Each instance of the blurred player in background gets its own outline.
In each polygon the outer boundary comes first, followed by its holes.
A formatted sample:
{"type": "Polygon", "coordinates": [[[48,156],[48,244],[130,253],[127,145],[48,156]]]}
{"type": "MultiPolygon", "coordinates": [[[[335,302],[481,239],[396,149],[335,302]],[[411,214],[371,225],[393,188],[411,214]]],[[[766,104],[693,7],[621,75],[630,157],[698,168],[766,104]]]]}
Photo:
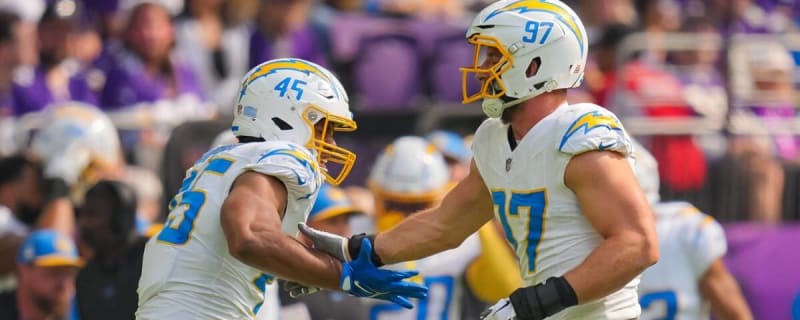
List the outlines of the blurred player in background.
{"type": "Polygon", "coordinates": [[[106,115],[94,106],[78,102],[68,102],[51,105],[42,115],[40,128],[31,142],[31,151],[42,163],[45,178],[44,185],[47,204],[40,220],[40,224],[46,227],[55,228],[66,234],[75,234],[74,210],[73,204],[80,205],[83,201],[84,194],[92,185],[101,179],[117,179],[122,177],[125,165],[116,128],[106,115]]]}
{"type": "Polygon", "coordinates": [[[569,7],[559,1],[506,1],[494,2],[479,13],[467,31],[468,41],[475,46],[474,66],[463,69],[465,86],[470,76],[477,76],[483,83],[479,93],[464,92],[465,103],[482,100],[483,110],[489,117],[477,130],[473,144],[473,162],[470,171],[436,207],[411,216],[392,229],[373,236],[355,236],[352,240],[315,235],[317,243],[346,260],[358,251],[359,239],[369,239],[375,244],[372,256],[376,264],[415,260],[458,246],[495,215],[501,221],[508,241],[516,251],[525,285],[487,310],[481,319],[523,320],[556,319],[634,319],[641,314],[636,291],[640,273],[658,260],[658,248],[652,212],[636,180],[632,167],[630,139],[614,114],[595,104],[567,104],[567,89],[580,86],[587,59],[587,35],[581,21],[569,7]]]}
{"type": "MultiPolygon", "coordinates": [[[[481,231],[470,236],[458,247],[419,260],[396,264],[392,268],[410,268],[419,270],[421,282],[430,288],[430,295],[425,299],[419,300],[415,310],[405,310],[396,305],[377,303],[370,308],[369,320],[437,319],[464,319],[469,317],[462,312],[467,306],[461,304],[466,293],[492,302],[510,293],[522,283],[514,267],[516,263],[510,251],[491,225],[487,224],[481,231]]],[[[376,227],[378,232],[386,231],[416,212],[435,206],[450,188],[450,172],[443,156],[433,144],[420,137],[406,136],[397,139],[380,154],[370,173],[368,184],[376,199],[376,227]]]]}
{"type": "Polygon", "coordinates": [[[305,221],[324,178],[334,184],[339,184],[348,174],[355,160],[354,153],[335,145],[332,133],[357,129],[349,108],[347,93],[333,74],[318,65],[299,59],[279,59],[265,62],[253,68],[243,79],[238,95],[232,130],[240,143],[214,148],[201,157],[188,171],[181,189],[170,204],[170,213],[162,231],[146,244],[141,280],[139,284],[138,319],[193,319],[204,318],[251,319],[258,313],[264,300],[265,285],[278,277],[328,289],[342,290],[356,296],[383,299],[412,307],[406,297],[425,297],[426,288],[402,280],[416,273],[377,269],[369,260],[369,242],[365,241],[366,248],[356,260],[342,263],[330,256],[307,247],[293,237],[297,232],[297,223],[305,221]]]}
{"type": "MultiPolygon", "coordinates": [[[[337,291],[324,291],[311,295],[295,298],[291,298],[287,293],[289,283],[284,283],[284,289],[281,295],[281,306],[280,318],[298,320],[309,319],[344,320],[367,320],[369,311],[368,306],[360,299],[354,298],[337,291]]],[[[346,237],[352,235],[349,221],[355,216],[362,215],[361,211],[353,206],[342,189],[324,183],[321,187],[315,203],[309,214],[308,224],[316,229],[346,237]]]]}
{"type": "Polygon", "coordinates": [[[660,203],[658,165],[654,157],[642,146],[634,141],[635,172],[642,188],[651,204],[656,217],[656,226],[662,260],[643,272],[639,287],[640,301],[643,311],[641,319],[709,319],[709,304],[717,319],[732,319],[749,320],[753,317],[736,281],[726,268],[722,259],[727,249],[726,239],[722,227],[711,217],[702,213],[690,203],[678,201],[660,203]]]}

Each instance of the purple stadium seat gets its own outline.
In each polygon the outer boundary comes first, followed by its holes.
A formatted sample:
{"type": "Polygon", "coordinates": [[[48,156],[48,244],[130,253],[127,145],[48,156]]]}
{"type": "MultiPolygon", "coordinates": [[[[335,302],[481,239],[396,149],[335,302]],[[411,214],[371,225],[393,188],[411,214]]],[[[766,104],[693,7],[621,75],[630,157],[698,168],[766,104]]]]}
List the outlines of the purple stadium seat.
{"type": "Polygon", "coordinates": [[[362,39],[358,56],[353,64],[354,97],[363,110],[384,110],[413,108],[420,93],[421,71],[421,60],[418,49],[417,43],[413,36],[396,33],[388,33],[362,39]]]}
{"type": "MultiPolygon", "coordinates": [[[[471,66],[473,62],[473,46],[466,41],[463,30],[459,29],[442,33],[437,42],[429,71],[429,77],[433,90],[432,94],[435,101],[447,103],[460,103],[462,100],[462,73],[459,68],[462,67],[471,66]]],[[[471,73],[468,84],[469,92],[478,92],[480,83],[471,73]]]]}

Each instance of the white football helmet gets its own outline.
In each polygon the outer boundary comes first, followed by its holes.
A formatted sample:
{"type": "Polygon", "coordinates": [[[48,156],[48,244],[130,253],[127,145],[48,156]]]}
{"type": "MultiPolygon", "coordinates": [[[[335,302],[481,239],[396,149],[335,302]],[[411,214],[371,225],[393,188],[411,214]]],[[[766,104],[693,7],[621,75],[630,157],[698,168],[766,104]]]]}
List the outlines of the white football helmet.
{"type": "Polygon", "coordinates": [[[101,173],[106,172],[117,171],[124,163],[117,130],[113,124],[105,114],[94,106],[79,102],[67,102],[49,106],[43,115],[42,126],[35,135],[31,144],[31,152],[42,161],[46,176],[63,178],[70,186],[80,182],[90,184],[101,178],[101,173]]]}
{"type": "Polygon", "coordinates": [[[643,146],[635,140],[631,139],[633,147],[633,157],[635,162],[634,169],[635,174],[638,181],[649,202],[652,204],[660,201],[660,195],[659,191],[660,185],[660,181],[657,162],[653,155],[643,146]]]}
{"type": "Polygon", "coordinates": [[[349,109],[349,99],[342,85],[332,73],[319,65],[300,59],[278,59],[265,62],[251,69],[244,77],[240,89],[235,109],[232,130],[237,137],[247,136],[256,138],[287,141],[306,146],[314,152],[325,170],[323,172],[328,182],[334,185],[340,184],[351,170],[356,158],[353,152],[324,141],[331,131],[348,132],[356,130],[356,124],[349,109]],[[339,163],[342,167],[335,176],[324,163],[339,163]],[[321,123],[321,132],[315,131],[315,126],[321,123]]]}
{"type": "Polygon", "coordinates": [[[466,36],[469,42],[475,46],[473,66],[461,68],[463,76],[463,102],[468,103],[483,99],[483,110],[490,117],[498,118],[502,115],[503,110],[540,94],[558,89],[578,87],[582,81],[587,58],[588,43],[587,34],[581,21],[572,9],[558,0],[502,0],[487,6],[475,17],[467,31],[466,36]],[[468,92],[467,86],[468,78],[480,74],[487,75],[478,93],[468,92]],[[530,64],[536,59],[540,60],[538,71],[531,76],[527,75],[530,64]],[[492,65],[484,65],[487,48],[496,48],[500,56],[490,55],[487,60],[492,65]]]}
{"type": "Polygon", "coordinates": [[[430,143],[423,138],[414,136],[406,136],[397,139],[383,150],[372,168],[368,181],[368,185],[375,197],[375,211],[377,219],[377,229],[381,231],[389,229],[410,214],[429,207],[437,203],[449,188],[449,171],[444,158],[434,145],[430,143]]]}

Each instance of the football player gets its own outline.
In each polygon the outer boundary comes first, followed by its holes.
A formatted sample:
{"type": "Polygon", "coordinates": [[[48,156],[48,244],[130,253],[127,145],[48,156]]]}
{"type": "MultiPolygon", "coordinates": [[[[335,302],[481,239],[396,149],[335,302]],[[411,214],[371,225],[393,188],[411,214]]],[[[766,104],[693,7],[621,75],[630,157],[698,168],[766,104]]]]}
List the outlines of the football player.
{"type": "Polygon", "coordinates": [[[660,182],[656,159],[643,147],[634,141],[635,173],[656,215],[656,227],[662,259],[643,273],[639,287],[640,303],[643,310],[641,319],[666,319],[670,320],[709,319],[709,306],[718,319],[732,319],[749,320],[753,317],[736,281],[724,265],[723,258],[728,247],[722,227],[711,217],[702,213],[690,203],[680,201],[660,202],[659,190],[660,182]]]}
{"type": "Polygon", "coordinates": [[[370,243],[364,240],[365,248],[357,259],[343,263],[328,255],[309,248],[293,237],[297,232],[297,223],[306,220],[323,179],[338,185],[348,174],[355,160],[354,153],[335,145],[333,133],[357,129],[349,108],[347,95],[340,83],[329,71],[308,61],[297,59],[279,59],[265,62],[253,68],[243,79],[238,94],[232,130],[240,143],[217,147],[206,153],[188,170],[182,186],[170,204],[170,212],[164,227],[146,246],[138,291],[139,297],[138,319],[252,319],[259,311],[264,300],[265,286],[277,277],[327,289],[341,290],[356,296],[389,300],[410,308],[412,303],[405,297],[425,297],[427,288],[402,280],[416,274],[412,272],[378,269],[369,261],[370,243]]]}
{"type": "Polygon", "coordinates": [[[557,0],[505,0],[492,3],[478,14],[467,31],[467,40],[475,46],[474,66],[462,69],[464,83],[473,74],[483,82],[479,92],[464,92],[464,102],[482,101],[483,110],[489,118],[476,131],[473,144],[473,159],[469,174],[455,186],[435,208],[412,215],[390,230],[373,236],[354,236],[351,240],[324,236],[314,236],[320,247],[346,248],[335,254],[346,260],[358,254],[360,238],[374,243],[372,257],[376,264],[411,261],[456,247],[494,216],[501,220],[508,241],[516,252],[524,285],[486,310],[482,319],[634,319],[642,313],[636,296],[640,272],[658,260],[658,248],[652,212],[637,182],[632,168],[630,139],[615,115],[606,109],[593,104],[570,104],[566,101],[567,89],[580,86],[587,59],[587,34],[580,20],[568,6],[557,0]]]}

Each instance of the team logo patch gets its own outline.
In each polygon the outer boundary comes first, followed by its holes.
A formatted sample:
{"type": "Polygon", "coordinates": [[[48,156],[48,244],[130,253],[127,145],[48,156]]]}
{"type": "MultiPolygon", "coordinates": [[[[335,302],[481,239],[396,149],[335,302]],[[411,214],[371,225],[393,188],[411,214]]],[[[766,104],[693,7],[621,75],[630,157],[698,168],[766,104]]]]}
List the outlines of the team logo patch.
{"type": "Polygon", "coordinates": [[[257,116],[257,110],[255,107],[249,106],[245,106],[242,113],[244,116],[252,118],[256,118],[257,116]]]}

